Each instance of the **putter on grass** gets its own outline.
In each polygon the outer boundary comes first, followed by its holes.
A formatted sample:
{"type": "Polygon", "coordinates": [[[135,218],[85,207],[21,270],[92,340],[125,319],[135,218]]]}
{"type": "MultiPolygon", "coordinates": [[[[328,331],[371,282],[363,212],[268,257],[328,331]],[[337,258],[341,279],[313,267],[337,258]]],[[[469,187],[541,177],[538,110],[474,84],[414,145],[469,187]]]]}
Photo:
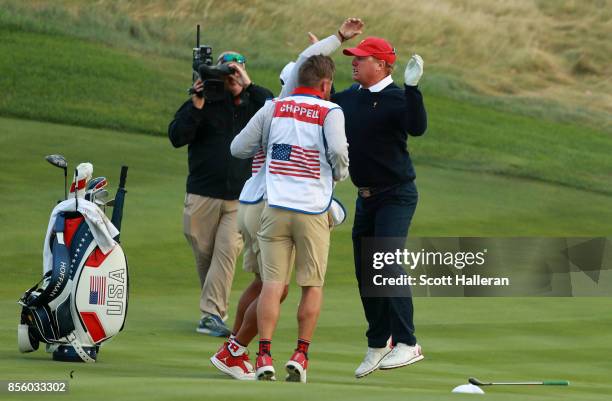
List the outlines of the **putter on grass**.
{"type": "Polygon", "coordinates": [[[564,380],[555,380],[537,381],[515,382],[483,382],[476,378],[470,377],[468,380],[470,384],[478,386],[504,385],[557,385],[568,386],[570,381],[564,380]]]}
{"type": "Polygon", "coordinates": [[[65,192],[65,196],[64,200],[66,200],[68,195],[67,190],[67,168],[68,164],[64,156],[62,155],[57,154],[53,154],[51,155],[47,155],[45,158],[49,163],[55,166],[64,170],[65,185],[64,186],[65,192]]]}

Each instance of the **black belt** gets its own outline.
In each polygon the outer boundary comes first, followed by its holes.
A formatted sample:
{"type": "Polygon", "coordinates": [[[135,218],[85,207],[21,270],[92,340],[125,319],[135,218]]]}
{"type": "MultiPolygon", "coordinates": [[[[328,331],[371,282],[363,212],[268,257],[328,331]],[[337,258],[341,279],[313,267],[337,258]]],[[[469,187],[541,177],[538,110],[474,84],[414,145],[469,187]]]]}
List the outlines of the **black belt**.
{"type": "Polygon", "coordinates": [[[382,187],[359,187],[358,190],[358,196],[365,199],[375,195],[381,193],[391,190],[398,186],[400,184],[396,184],[394,185],[382,187]]]}

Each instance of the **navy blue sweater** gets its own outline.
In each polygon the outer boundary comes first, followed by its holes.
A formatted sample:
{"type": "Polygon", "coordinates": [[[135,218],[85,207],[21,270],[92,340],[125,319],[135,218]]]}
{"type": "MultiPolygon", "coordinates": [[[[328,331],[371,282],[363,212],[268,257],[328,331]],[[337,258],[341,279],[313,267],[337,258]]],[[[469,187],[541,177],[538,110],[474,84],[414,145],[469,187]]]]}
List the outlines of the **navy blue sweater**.
{"type": "Polygon", "coordinates": [[[341,106],[345,115],[346,134],[349,145],[349,170],[352,182],[358,187],[384,187],[414,180],[416,176],[407,148],[407,135],[419,136],[425,133],[427,126],[427,117],[421,94],[417,87],[405,86],[403,90],[393,83],[379,92],[375,93],[359,89],[359,85],[354,85],[344,91],[333,94],[331,100],[341,106]]]}

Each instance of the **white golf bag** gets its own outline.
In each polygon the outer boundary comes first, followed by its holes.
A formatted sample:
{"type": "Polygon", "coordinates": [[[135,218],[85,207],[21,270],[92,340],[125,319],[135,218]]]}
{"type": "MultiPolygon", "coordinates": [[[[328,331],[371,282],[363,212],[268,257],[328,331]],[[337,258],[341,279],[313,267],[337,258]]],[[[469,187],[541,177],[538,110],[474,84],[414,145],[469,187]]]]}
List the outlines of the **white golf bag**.
{"type": "Polygon", "coordinates": [[[41,281],[24,293],[18,303],[22,305],[21,320],[18,329],[18,344],[20,352],[31,352],[37,350],[41,341],[47,344],[47,351],[53,352],[53,360],[80,362],[95,362],[101,345],[123,329],[127,314],[129,281],[127,260],[118,240],[122,214],[126,168],[124,168],[120,185],[115,201],[112,224],[104,217],[116,236],[103,246],[95,239],[100,237],[88,211],[99,206],[84,199],[70,199],[59,204],[54,211],[48,236],[52,262],[41,281]],[[76,206],[69,211],[54,212],[59,209],[68,209],[76,202],[76,206]]]}

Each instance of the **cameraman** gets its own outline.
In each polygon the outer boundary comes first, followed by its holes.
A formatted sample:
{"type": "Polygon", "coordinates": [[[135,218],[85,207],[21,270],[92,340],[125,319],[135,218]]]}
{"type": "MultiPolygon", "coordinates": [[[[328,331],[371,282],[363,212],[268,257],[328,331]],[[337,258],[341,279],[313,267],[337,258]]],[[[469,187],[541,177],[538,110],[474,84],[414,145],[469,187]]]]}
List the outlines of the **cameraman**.
{"type": "Polygon", "coordinates": [[[245,181],[251,176],[251,159],[244,160],[233,158],[230,152],[230,145],[233,139],[246,125],[251,118],[273,94],[267,89],[253,84],[245,69],[245,57],[235,51],[225,51],[218,57],[217,65],[227,64],[234,72],[224,77],[225,93],[222,99],[215,101],[206,100],[202,95],[204,84],[199,78],[193,85],[194,95],[179,108],[169,126],[168,133],[172,145],[176,148],[188,145],[188,158],[189,174],[187,180],[184,210],[184,234],[193,251],[201,287],[200,307],[202,317],[197,328],[198,332],[215,336],[228,336],[230,332],[223,321],[227,318],[229,298],[236,259],[242,248],[242,241],[237,226],[237,214],[238,198],[245,181]]]}

